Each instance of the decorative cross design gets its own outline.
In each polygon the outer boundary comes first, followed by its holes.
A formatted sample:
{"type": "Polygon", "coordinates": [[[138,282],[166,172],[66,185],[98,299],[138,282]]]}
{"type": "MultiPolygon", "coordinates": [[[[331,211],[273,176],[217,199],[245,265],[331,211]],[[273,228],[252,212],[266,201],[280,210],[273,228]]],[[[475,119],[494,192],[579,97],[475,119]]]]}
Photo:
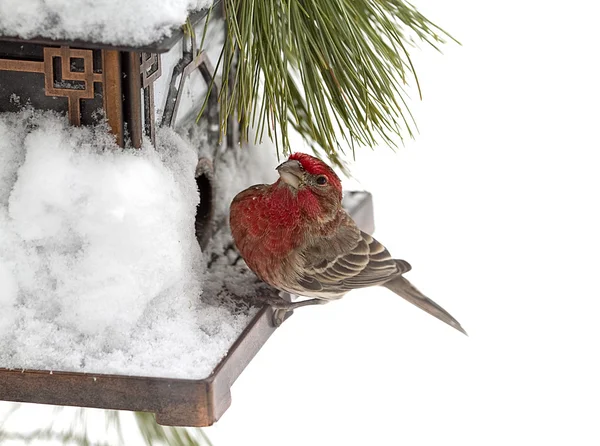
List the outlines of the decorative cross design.
{"type": "Polygon", "coordinates": [[[154,53],[142,53],[140,69],[142,87],[144,91],[144,123],[145,133],[150,137],[153,144],[155,144],[155,114],[154,91],[154,83],[161,75],[161,59],[159,55],[154,53]]]}
{"type": "Polygon", "coordinates": [[[141,57],[141,61],[140,70],[142,77],[142,88],[146,88],[148,87],[161,76],[161,59],[158,54],[154,53],[142,53],[141,57]]]}
{"type": "Polygon", "coordinates": [[[94,83],[103,83],[103,75],[93,71],[93,52],[90,50],[72,49],[66,46],[59,47],[44,47],[44,61],[36,61],[0,59],[0,70],[15,71],[45,74],[45,96],[65,97],[68,99],[68,114],[71,125],[81,125],[80,99],[94,99],[94,83]],[[56,73],[54,67],[55,58],[60,60],[60,70],[56,73]]]}
{"type": "Polygon", "coordinates": [[[94,82],[102,83],[103,79],[102,74],[93,72],[93,54],[91,50],[72,49],[68,47],[64,46],[59,48],[44,47],[44,56],[45,92],[47,96],[68,97],[68,109],[69,119],[72,124],[78,126],[81,124],[80,104],[80,99],[90,99],[94,98],[94,82]],[[54,68],[54,58],[60,59],[60,81],[56,79],[56,74],[54,68]],[[78,59],[84,62],[82,69],[76,68],[78,59]]]}

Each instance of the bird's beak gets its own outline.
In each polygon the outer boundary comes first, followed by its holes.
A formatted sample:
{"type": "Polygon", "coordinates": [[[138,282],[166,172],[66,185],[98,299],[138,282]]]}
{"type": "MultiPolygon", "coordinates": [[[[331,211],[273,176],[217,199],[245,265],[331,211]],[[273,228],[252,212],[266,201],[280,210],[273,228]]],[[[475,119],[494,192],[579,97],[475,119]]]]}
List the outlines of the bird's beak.
{"type": "Polygon", "coordinates": [[[276,169],[279,173],[281,180],[289,185],[294,188],[297,189],[303,181],[304,177],[304,170],[300,162],[296,160],[289,160],[279,165],[276,169]]]}

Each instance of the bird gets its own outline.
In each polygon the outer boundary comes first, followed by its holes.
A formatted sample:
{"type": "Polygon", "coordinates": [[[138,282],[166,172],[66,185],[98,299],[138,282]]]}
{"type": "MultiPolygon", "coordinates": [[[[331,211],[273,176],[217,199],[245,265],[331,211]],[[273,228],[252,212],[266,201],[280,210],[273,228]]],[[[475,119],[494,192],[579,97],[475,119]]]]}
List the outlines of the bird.
{"type": "Polygon", "coordinates": [[[350,216],[342,207],[343,194],[341,180],[331,167],[315,156],[298,152],[290,155],[288,159],[277,167],[279,178],[272,184],[260,184],[252,186],[238,193],[231,202],[229,220],[234,243],[247,266],[264,282],[280,291],[311,298],[303,301],[289,302],[282,300],[273,307],[288,311],[302,306],[326,303],[341,298],[351,290],[375,286],[383,286],[438,319],[466,335],[460,323],[438,304],[423,294],[403,276],[412,269],[407,261],[393,258],[387,249],[372,236],[360,230],[350,216]]]}

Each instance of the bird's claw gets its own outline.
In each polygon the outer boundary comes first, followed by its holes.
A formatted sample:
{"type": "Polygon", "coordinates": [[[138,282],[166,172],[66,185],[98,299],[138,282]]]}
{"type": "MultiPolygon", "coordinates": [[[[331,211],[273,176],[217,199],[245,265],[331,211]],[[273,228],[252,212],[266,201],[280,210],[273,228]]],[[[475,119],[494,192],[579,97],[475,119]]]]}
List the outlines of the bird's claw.
{"type": "Polygon", "coordinates": [[[272,318],[272,322],[275,327],[280,327],[285,320],[291,315],[291,312],[286,309],[278,308],[280,309],[274,309],[273,315],[272,318]]]}

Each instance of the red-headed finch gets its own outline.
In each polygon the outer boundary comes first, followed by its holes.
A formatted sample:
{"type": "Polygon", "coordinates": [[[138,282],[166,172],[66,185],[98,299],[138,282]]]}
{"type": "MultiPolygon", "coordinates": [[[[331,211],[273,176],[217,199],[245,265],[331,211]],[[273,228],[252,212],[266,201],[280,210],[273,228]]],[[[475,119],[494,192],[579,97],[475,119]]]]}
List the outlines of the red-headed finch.
{"type": "Polygon", "coordinates": [[[286,308],[290,309],[340,298],[352,289],[374,286],[384,286],[430,314],[465,334],[459,322],[440,306],[417,290],[403,275],[412,268],[405,260],[393,259],[387,249],[371,236],[361,231],[342,207],[342,188],[340,179],[330,167],[316,157],[296,152],[277,168],[280,178],[271,185],[255,185],[241,192],[233,199],[230,209],[230,224],[234,241],[247,265],[260,279],[279,290],[315,299],[287,304],[286,308]]]}

